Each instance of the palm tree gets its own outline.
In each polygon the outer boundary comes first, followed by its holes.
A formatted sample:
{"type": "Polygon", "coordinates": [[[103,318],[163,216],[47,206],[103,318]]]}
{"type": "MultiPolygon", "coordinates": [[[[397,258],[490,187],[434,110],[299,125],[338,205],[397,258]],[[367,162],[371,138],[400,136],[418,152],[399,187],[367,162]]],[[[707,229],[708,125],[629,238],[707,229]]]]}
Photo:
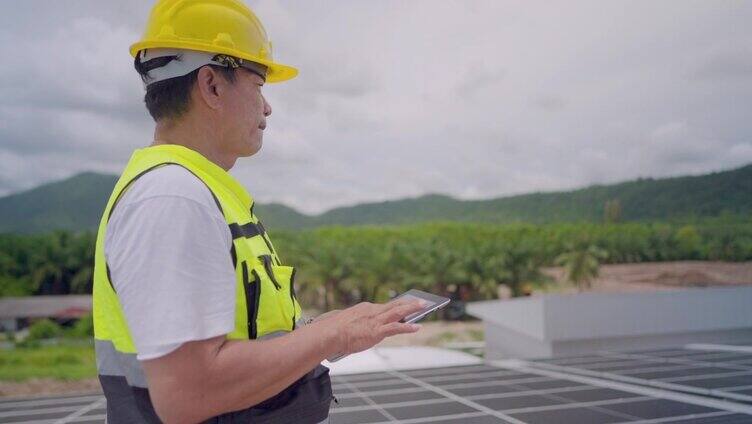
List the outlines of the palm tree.
{"type": "Polygon", "coordinates": [[[415,284],[417,288],[421,288],[439,295],[447,294],[448,286],[465,283],[469,280],[466,270],[463,269],[464,255],[457,246],[455,246],[439,237],[434,236],[424,240],[418,241],[412,244],[407,252],[407,268],[409,272],[408,280],[415,284]]]}
{"type": "Polygon", "coordinates": [[[68,250],[68,259],[66,265],[72,275],[70,281],[70,292],[74,294],[83,294],[92,292],[95,249],[95,235],[92,233],[82,233],[74,237],[68,250]]]}
{"type": "Polygon", "coordinates": [[[404,260],[404,253],[399,242],[395,240],[373,240],[369,243],[362,243],[355,253],[356,261],[358,265],[353,275],[355,288],[360,292],[360,300],[379,302],[387,300],[392,291],[401,291],[404,277],[404,270],[400,265],[404,260]]]}
{"type": "Polygon", "coordinates": [[[501,274],[502,278],[499,282],[508,285],[511,291],[513,297],[523,296],[529,294],[525,289],[525,283],[544,281],[544,276],[540,270],[543,263],[543,258],[541,254],[534,249],[532,244],[521,239],[519,239],[504,250],[502,254],[498,259],[502,268],[506,270],[506,274],[501,274]]]}
{"type": "Polygon", "coordinates": [[[56,231],[40,240],[38,247],[33,253],[31,264],[32,268],[31,273],[32,279],[32,283],[38,287],[40,294],[68,294],[69,290],[67,278],[68,276],[68,269],[66,265],[68,254],[66,251],[70,237],[69,233],[62,231],[56,231]]]}
{"type": "Polygon", "coordinates": [[[328,230],[326,231],[316,231],[308,235],[303,241],[307,243],[307,247],[301,256],[301,264],[305,274],[324,289],[323,302],[319,302],[319,306],[323,306],[324,310],[328,311],[347,303],[347,291],[343,284],[345,280],[353,274],[354,268],[352,257],[344,246],[336,230],[328,230]]]}
{"type": "Polygon", "coordinates": [[[607,258],[607,252],[595,245],[585,244],[581,244],[580,246],[560,255],[556,259],[556,263],[565,267],[566,276],[566,280],[576,285],[580,291],[586,290],[591,288],[592,280],[598,276],[600,262],[607,258]]]}

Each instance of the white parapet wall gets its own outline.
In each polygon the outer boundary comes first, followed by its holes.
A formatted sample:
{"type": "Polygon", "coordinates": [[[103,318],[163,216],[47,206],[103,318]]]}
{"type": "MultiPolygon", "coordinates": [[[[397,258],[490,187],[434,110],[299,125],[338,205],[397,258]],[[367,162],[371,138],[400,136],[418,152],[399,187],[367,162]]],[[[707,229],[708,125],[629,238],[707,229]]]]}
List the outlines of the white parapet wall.
{"type": "Polygon", "coordinates": [[[706,288],[664,292],[619,294],[607,293],[587,293],[572,295],[554,295],[506,300],[475,302],[468,305],[468,313],[483,320],[485,333],[487,359],[516,358],[542,358],[592,353],[599,350],[635,350],[678,346],[689,343],[724,343],[752,341],[752,287],[734,287],[730,288],[706,288]]]}

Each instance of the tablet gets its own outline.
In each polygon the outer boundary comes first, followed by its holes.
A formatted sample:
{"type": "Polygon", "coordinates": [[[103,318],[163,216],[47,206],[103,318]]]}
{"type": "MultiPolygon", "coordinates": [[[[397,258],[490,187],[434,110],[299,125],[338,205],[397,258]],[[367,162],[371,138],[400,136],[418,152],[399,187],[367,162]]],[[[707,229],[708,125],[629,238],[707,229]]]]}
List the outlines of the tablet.
{"type": "Polygon", "coordinates": [[[449,298],[439,296],[415,289],[412,289],[394,298],[392,301],[395,301],[399,299],[420,300],[427,302],[426,306],[421,310],[407,316],[399,322],[406,323],[415,323],[430,313],[439,309],[445,306],[450,302],[449,298]]]}
{"type": "MultiPolygon", "coordinates": [[[[439,296],[435,295],[415,289],[412,289],[394,298],[390,302],[400,299],[417,300],[421,300],[427,302],[423,309],[407,316],[399,321],[403,323],[414,323],[420,320],[430,313],[439,309],[445,306],[450,302],[449,298],[439,296]]],[[[326,359],[330,362],[335,362],[348,355],[338,354],[331,358],[326,359]]]]}

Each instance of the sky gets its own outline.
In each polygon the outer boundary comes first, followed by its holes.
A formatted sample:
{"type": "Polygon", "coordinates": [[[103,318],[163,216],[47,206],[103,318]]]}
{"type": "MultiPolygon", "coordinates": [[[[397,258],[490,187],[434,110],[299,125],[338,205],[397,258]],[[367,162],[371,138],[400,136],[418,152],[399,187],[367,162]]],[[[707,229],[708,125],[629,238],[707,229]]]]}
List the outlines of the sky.
{"type": "MultiPolygon", "coordinates": [[[[752,1],[484,1],[414,0],[290,1],[247,1],[262,22],[273,43],[275,60],[298,67],[301,75],[286,83],[265,85],[264,92],[273,109],[259,154],[239,160],[231,171],[260,203],[279,202],[311,215],[340,206],[440,193],[463,199],[483,199],[536,191],[562,190],[639,178],[697,174],[739,167],[752,162],[752,24],[752,1]]],[[[133,150],[151,144],[154,125],[143,104],[143,89],[127,49],[142,34],[152,1],[28,1],[0,3],[0,186],[0,196],[87,171],[119,174],[133,150]]]]}

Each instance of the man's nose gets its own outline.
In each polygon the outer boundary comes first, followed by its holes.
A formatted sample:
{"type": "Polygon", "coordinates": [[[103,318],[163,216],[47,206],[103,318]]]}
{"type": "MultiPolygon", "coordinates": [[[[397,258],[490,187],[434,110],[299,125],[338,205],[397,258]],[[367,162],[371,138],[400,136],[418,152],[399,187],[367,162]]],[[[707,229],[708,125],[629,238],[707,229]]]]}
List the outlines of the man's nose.
{"type": "Polygon", "coordinates": [[[271,105],[268,102],[265,97],[262,96],[262,97],[264,101],[264,116],[267,117],[271,115],[272,111],[271,105]]]}

